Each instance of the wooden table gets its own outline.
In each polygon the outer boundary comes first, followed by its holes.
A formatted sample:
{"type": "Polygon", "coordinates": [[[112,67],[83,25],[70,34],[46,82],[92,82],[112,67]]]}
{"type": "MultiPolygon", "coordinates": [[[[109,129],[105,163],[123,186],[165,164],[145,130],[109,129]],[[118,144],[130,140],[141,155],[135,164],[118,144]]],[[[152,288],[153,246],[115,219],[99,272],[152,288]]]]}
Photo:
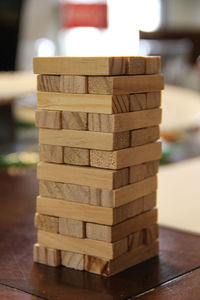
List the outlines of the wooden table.
{"type": "Polygon", "coordinates": [[[32,248],[33,244],[36,240],[36,231],[33,227],[33,219],[35,207],[35,197],[38,192],[38,187],[34,172],[23,175],[13,176],[2,174],[0,176],[0,200],[1,204],[0,217],[0,299],[49,299],[53,300],[62,299],[100,300],[133,299],[137,294],[137,298],[143,300],[160,299],[158,300],[169,299],[194,300],[200,298],[200,238],[199,236],[165,228],[161,228],[160,233],[160,255],[144,263],[138,265],[111,278],[105,278],[95,275],[62,267],[54,268],[38,264],[33,264],[32,259],[32,248]]]}

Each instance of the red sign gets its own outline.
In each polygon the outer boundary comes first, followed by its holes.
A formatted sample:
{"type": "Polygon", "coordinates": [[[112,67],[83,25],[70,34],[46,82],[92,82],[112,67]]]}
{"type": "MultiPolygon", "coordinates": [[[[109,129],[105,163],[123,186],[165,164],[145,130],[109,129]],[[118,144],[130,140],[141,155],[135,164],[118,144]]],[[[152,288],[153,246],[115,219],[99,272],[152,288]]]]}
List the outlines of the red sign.
{"type": "Polygon", "coordinates": [[[102,3],[92,4],[82,4],[66,3],[62,5],[62,25],[64,28],[83,27],[94,27],[104,29],[102,28],[107,28],[107,4],[102,3]]]}

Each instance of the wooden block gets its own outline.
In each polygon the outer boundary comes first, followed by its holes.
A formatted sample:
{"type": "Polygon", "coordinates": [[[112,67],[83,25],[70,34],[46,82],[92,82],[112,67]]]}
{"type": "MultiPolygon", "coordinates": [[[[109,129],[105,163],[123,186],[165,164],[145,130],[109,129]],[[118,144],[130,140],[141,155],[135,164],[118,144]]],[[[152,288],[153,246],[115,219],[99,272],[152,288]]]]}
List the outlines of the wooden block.
{"type": "Polygon", "coordinates": [[[109,259],[115,258],[121,255],[127,251],[127,239],[123,239],[114,243],[108,243],[100,241],[87,239],[83,239],[52,233],[39,230],[38,233],[38,242],[41,246],[49,248],[55,248],[60,250],[73,252],[77,253],[90,255],[104,258],[109,259]]]}
{"type": "Polygon", "coordinates": [[[68,112],[64,111],[66,112],[62,112],[62,128],[66,129],[79,130],[87,130],[88,126],[87,115],[87,113],[80,112],[68,112]]]}
{"type": "Polygon", "coordinates": [[[89,94],[95,94],[122,95],[135,93],[139,93],[157,91],[164,89],[164,79],[163,75],[159,74],[160,75],[150,75],[128,76],[120,76],[106,77],[102,77],[88,76],[88,90],[89,94]]]}
{"type": "Polygon", "coordinates": [[[139,247],[145,244],[145,241],[144,243],[145,238],[144,231],[145,229],[138,231],[133,233],[128,236],[128,251],[131,251],[138,248],[139,247]]]}
{"type": "Polygon", "coordinates": [[[57,217],[50,216],[44,215],[42,215],[37,213],[35,214],[34,223],[36,228],[46,231],[57,233],[59,232],[58,227],[59,229],[59,221],[57,217]]]}
{"type": "Polygon", "coordinates": [[[39,142],[42,144],[51,145],[66,146],[76,148],[94,149],[107,150],[115,150],[129,147],[129,132],[125,132],[107,133],[87,131],[66,130],[62,129],[58,131],[59,130],[47,129],[40,129],[39,134],[39,142]]]}
{"type": "Polygon", "coordinates": [[[113,115],[99,114],[88,114],[88,128],[90,131],[111,132],[123,132],[129,130],[137,129],[157,125],[159,125],[161,121],[161,114],[162,110],[160,109],[155,109],[151,110],[148,110],[118,114],[113,115]]]}
{"type": "Polygon", "coordinates": [[[113,95],[112,98],[112,112],[113,114],[129,112],[129,95],[113,95]]]}
{"type": "Polygon", "coordinates": [[[41,196],[53,198],[64,199],[64,184],[62,183],[50,181],[42,180],[40,182],[39,188],[40,194],[41,196]]]}
{"type": "Polygon", "coordinates": [[[66,267],[71,268],[78,270],[84,270],[84,255],[82,254],[66,251],[61,251],[61,264],[66,267]]]}
{"type": "Polygon", "coordinates": [[[153,243],[158,239],[159,235],[159,229],[158,224],[154,224],[149,227],[144,229],[144,243],[148,245],[153,243]]]}
{"type": "Polygon", "coordinates": [[[61,113],[58,111],[54,111],[40,110],[36,110],[35,115],[35,123],[37,127],[45,128],[60,129],[61,127],[61,113]]]}
{"type": "Polygon", "coordinates": [[[101,224],[96,224],[86,223],[86,237],[91,238],[89,239],[100,240],[106,242],[112,242],[120,240],[135,232],[139,231],[156,223],[157,219],[157,212],[154,208],[153,210],[143,213],[128,219],[118,224],[111,226],[109,226],[101,224]]]}
{"type": "Polygon", "coordinates": [[[108,261],[97,257],[85,256],[85,270],[89,272],[102,275],[107,277],[118,273],[126,269],[138,264],[151,258],[157,255],[159,251],[159,247],[158,242],[153,243],[155,244],[145,245],[144,245],[126,253],[119,257],[113,260],[108,261]]]}
{"type": "Polygon", "coordinates": [[[150,210],[154,207],[156,206],[156,202],[157,198],[156,192],[154,192],[144,197],[144,206],[143,211],[145,212],[150,210]]]}
{"type": "Polygon", "coordinates": [[[157,178],[155,175],[154,177],[150,177],[142,181],[136,183],[130,184],[115,190],[113,190],[113,207],[117,207],[133,201],[144,196],[146,197],[157,189],[157,178]]]}
{"type": "Polygon", "coordinates": [[[60,76],[50,75],[38,75],[37,78],[37,90],[47,92],[60,92],[60,76]]]}
{"type": "Polygon", "coordinates": [[[60,234],[72,236],[80,238],[84,238],[85,236],[85,224],[83,221],[75,220],[67,218],[59,218],[59,232],[60,234]]]}
{"type": "Polygon", "coordinates": [[[35,74],[50,74],[83,75],[112,75],[125,74],[125,60],[121,57],[70,57],[64,56],[66,57],[33,57],[33,68],[35,74]]]}
{"type": "Polygon", "coordinates": [[[64,147],[64,163],[76,165],[89,166],[90,162],[89,151],[89,149],[73,148],[68,147],[64,147]]]}
{"type": "Polygon", "coordinates": [[[33,256],[34,262],[56,267],[56,266],[60,266],[61,262],[61,255],[60,251],[55,249],[44,247],[39,244],[34,244],[33,256]]]}
{"type": "Polygon", "coordinates": [[[79,203],[63,200],[38,196],[36,203],[36,210],[38,213],[52,216],[66,218],[70,218],[76,220],[86,221],[91,222],[102,224],[111,225],[115,222],[113,208],[102,207],[79,203]]]}
{"type": "Polygon", "coordinates": [[[78,94],[87,93],[87,77],[85,76],[75,76],[61,75],[60,78],[60,91],[64,93],[78,94]]]}
{"type": "Polygon", "coordinates": [[[156,175],[156,174],[158,171],[159,166],[159,162],[158,160],[156,161],[152,161],[145,163],[144,163],[137,165],[131,166],[129,169],[129,182],[132,183],[133,183],[144,180],[146,178],[156,175]]]}
{"type": "Polygon", "coordinates": [[[157,92],[142,93],[134,94],[130,95],[129,102],[130,100],[130,110],[131,112],[145,110],[150,109],[154,109],[160,107],[161,103],[161,92],[159,91],[157,92]]]}
{"type": "Polygon", "coordinates": [[[160,135],[160,131],[159,126],[152,126],[154,127],[149,127],[135,130],[131,131],[131,139],[130,146],[133,147],[134,147],[150,143],[154,142],[159,139],[160,135]]]}
{"type": "Polygon", "coordinates": [[[39,180],[55,181],[56,182],[73,184],[77,184],[85,186],[85,185],[90,186],[95,188],[106,189],[112,189],[120,187],[124,184],[128,183],[126,173],[128,171],[120,170],[115,171],[111,170],[106,170],[88,167],[69,166],[67,165],[53,164],[41,162],[37,167],[37,176],[39,180]],[[122,174],[122,179],[121,177],[119,174],[122,174]]]}
{"type": "Polygon", "coordinates": [[[62,163],[64,162],[63,157],[63,147],[61,146],[51,145],[39,144],[39,157],[41,161],[43,161],[55,163],[62,163]]]}
{"type": "Polygon", "coordinates": [[[52,110],[64,111],[77,112],[81,112],[111,114],[120,113],[129,111],[129,95],[104,95],[82,94],[71,94],[43,92],[37,92],[37,109],[52,110]]]}
{"type": "Polygon", "coordinates": [[[134,75],[141,74],[145,74],[145,67],[146,62],[144,57],[134,56],[130,57],[125,57],[126,63],[126,74],[130,74],[134,75]]]}
{"type": "Polygon", "coordinates": [[[145,57],[146,63],[146,72],[144,73],[149,74],[156,74],[161,72],[161,57],[159,56],[154,56],[150,57],[145,57]]]}
{"type": "Polygon", "coordinates": [[[90,150],[90,162],[91,166],[100,168],[115,169],[119,169],[124,168],[130,166],[139,164],[154,160],[157,160],[161,158],[162,153],[161,144],[160,142],[155,142],[157,143],[153,143],[140,146],[136,147],[128,148],[120,150],[111,151],[95,150],[90,150]]]}

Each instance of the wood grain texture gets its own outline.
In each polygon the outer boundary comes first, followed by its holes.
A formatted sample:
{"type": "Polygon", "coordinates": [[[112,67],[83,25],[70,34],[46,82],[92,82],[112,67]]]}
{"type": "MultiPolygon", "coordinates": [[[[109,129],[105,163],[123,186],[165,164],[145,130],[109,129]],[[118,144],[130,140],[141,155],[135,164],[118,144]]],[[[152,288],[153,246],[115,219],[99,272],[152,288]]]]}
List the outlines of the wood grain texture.
{"type": "Polygon", "coordinates": [[[161,120],[161,116],[162,110],[160,109],[151,109],[153,110],[148,110],[140,111],[109,115],[105,114],[88,114],[88,128],[90,131],[111,132],[120,132],[147,127],[158,125],[160,124],[161,120]]]}
{"type": "Polygon", "coordinates": [[[128,148],[120,150],[111,151],[95,150],[90,150],[90,160],[91,166],[100,168],[113,169],[119,169],[134,165],[136,165],[150,161],[160,159],[162,154],[161,144],[160,142],[155,143],[148,144],[140,146],[128,148]]]}
{"type": "Polygon", "coordinates": [[[87,77],[85,76],[75,76],[61,75],[60,78],[60,92],[64,93],[79,94],[86,94],[87,92],[87,77]]]}
{"type": "Polygon", "coordinates": [[[161,92],[159,91],[155,92],[143,93],[133,94],[129,96],[130,110],[131,112],[143,110],[152,109],[160,107],[161,103],[161,92]]]}
{"type": "Polygon", "coordinates": [[[149,177],[156,175],[156,174],[158,171],[159,166],[159,162],[157,159],[156,161],[152,161],[145,163],[140,164],[132,166],[129,169],[129,181],[130,183],[134,183],[140,181],[141,181],[149,177]]]}
{"type": "Polygon", "coordinates": [[[149,127],[135,130],[131,131],[130,137],[131,136],[130,146],[133,147],[134,147],[150,143],[154,142],[159,139],[160,135],[160,131],[159,126],[151,126],[153,127],[149,127]]]}
{"type": "Polygon", "coordinates": [[[115,190],[113,190],[113,206],[116,207],[123,205],[127,203],[131,202],[136,199],[144,196],[147,197],[147,195],[153,193],[157,188],[157,178],[155,175],[154,177],[150,177],[142,181],[136,183],[130,184],[115,190]]]}
{"type": "Polygon", "coordinates": [[[105,95],[83,94],[71,94],[51,92],[40,92],[40,90],[37,94],[37,109],[52,110],[61,111],[80,112],[112,114],[125,112],[129,112],[129,95],[105,95]]]}
{"type": "Polygon", "coordinates": [[[75,75],[116,75],[125,74],[125,60],[121,57],[66,57],[68,56],[63,57],[59,56],[60,57],[33,57],[33,69],[35,74],[54,74],[75,75]]]}
{"type": "Polygon", "coordinates": [[[87,113],[81,112],[72,112],[64,111],[66,112],[62,112],[62,127],[63,129],[80,130],[87,130],[88,126],[88,122],[87,113]]]}
{"type": "Polygon", "coordinates": [[[67,251],[95,256],[110,259],[117,257],[121,255],[127,251],[127,243],[126,239],[123,239],[114,243],[108,243],[100,241],[87,239],[83,239],[52,233],[39,230],[38,233],[38,242],[41,246],[51,248],[67,251]]]}
{"type": "Polygon", "coordinates": [[[50,111],[40,110],[36,110],[35,115],[35,125],[38,127],[43,128],[47,128],[60,129],[61,127],[61,112],[57,111],[50,111]]]}
{"type": "MultiPolygon", "coordinates": [[[[88,167],[83,167],[64,165],[55,164],[40,162],[37,167],[37,176],[39,180],[55,181],[56,182],[73,184],[77,184],[85,186],[85,185],[90,186],[95,188],[110,189],[114,188],[119,187],[119,183],[116,179],[118,176],[118,171],[100,169],[88,167]]],[[[125,172],[120,170],[119,172],[125,172]]]]}
{"type": "Polygon", "coordinates": [[[34,262],[56,267],[60,265],[61,263],[61,255],[60,251],[55,249],[55,247],[52,248],[48,248],[41,245],[37,243],[38,244],[34,244],[33,257],[34,262]]]}
{"type": "Polygon", "coordinates": [[[131,234],[127,237],[128,241],[128,251],[132,251],[132,250],[136,249],[141,246],[144,245],[144,231],[145,229],[138,231],[131,234]]]}
{"type": "Polygon", "coordinates": [[[153,74],[160,73],[161,71],[161,57],[159,56],[153,56],[149,57],[145,57],[146,64],[145,73],[148,74],[153,74]]]}
{"type": "Polygon", "coordinates": [[[89,149],[74,148],[68,147],[64,147],[64,163],[68,164],[84,166],[89,166],[90,164],[90,155],[89,149]]]}
{"type": "Polygon", "coordinates": [[[59,182],[50,181],[44,180],[40,180],[39,188],[39,192],[41,196],[53,198],[64,199],[64,184],[59,182]]]}
{"type": "Polygon", "coordinates": [[[102,224],[111,225],[115,222],[113,209],[111,208],[95,206],[63,200],[38,196],[36,203],[36,211],[41,214],[64,218],[70,218],[75,220],[91,222],[102,224]]]}
{"type": "Polygon", "coordinates": [[[75,220],[67,218],[59,218],[59,233],[65,235],[73,236],[79,238],[85,238],[85,224],[83,221],[75,220]]]}
{"type": "Polygon", "coordinates": [[[149,227],[144,229],[144,243],[148,245],[149,245],[155,242],[156,238],[157,240],[159,236],[159,229],[158,224],[154,224],[149,227]]]}
{"type": "Polygon", "coordinates": [[[156,191],[152,192],[151,194],[147,195],[144,198],[144,200],[143,205],[144,203],[143,211],[145,212],[150,210],[154,207],[156,207],[157,203],[157,195],[156,191]]]}
{"type": "Polygon", "coordinates": [[[86,256],[85,259],[85,270],[86,270],[93,273],[102,275],[107,277],[113,275],[133,266],[138,264],[155,256],[158,255],[159,249],[158,241],[153,244],[149,245],[144,245],[138,248],[128,252],[124,254],[116,259],[108,261],[96,257],[86,256]]]}
{"type": "Polygon", "coordinates": [[[98,224],[86,223],[86,236],[91,239],[104,241],[109,243],[112,242],[120,240],[126,237],[135,232],[140,231],[145,228],[149,227],[157,222],[157,211],[154,209],[149,211],[138,215],[128,219],[118,224],[111,226],[106,225],[102,224],[98,224]]]}
{"type": "Polygon", "coordinates": [[[59,130],[47,129],[40,129],[39,134],[39,143],[47,145],[67,146],[77,148],[95,149],[106,150],[114,150],[121,149],[129,147],[130,142],[129,141],[129,132],[126,131],[124,132],[109,133],[99,132],[86,131],[68,130],[63,129],[59,130]]]}
{"type": "Polygon", "coordinates": [[[126,65],[126,74],[130,74],[134,75],[141,74],[145,74],[145,68],[146,64],[145,59],[144,57],[137,56],[133,56],[131,57],[125,57],[126,65]]]}
{"type": "Polygon", "coordinates": [[[63,153],[63,148],[62,146],[52,145],[39,144],[39,159],[42,161],[47,162],[58,163],[62,163],[64,162],[63,153]]]}
{"type": "Polygon", "coordinates": [[[100,94],[119,95],[123,95],[127,94],[147,92],[158,91],[164,89],[164,79],[163,75],[159,74],[160,75],[154,75],[124,76],[102,77],[89,76],[88,79],[88,92],[91,94],[100,94]]]}
{"type": "Polygon", "coordinates": [[[61,251],[61,264],[66,267],[68,268],[72,268],[78,270],[84,270],[84,255],[82,254],[66,251],[61,251]]]}
{"type": "Polygon", "coordinates": [[[37,89],[38,91],[51,92],[60,92],[60,76],[54,75],[38,75],[37,78],[37,89]]]}
{"type": "Polygon", "coordinates": [[[35,215],[34,222],[35,227],[42,230],[51,232],[58,233],[59,231],[59,219],[56,217],[45,215],[40,214],[36,213],[35,215]]]}

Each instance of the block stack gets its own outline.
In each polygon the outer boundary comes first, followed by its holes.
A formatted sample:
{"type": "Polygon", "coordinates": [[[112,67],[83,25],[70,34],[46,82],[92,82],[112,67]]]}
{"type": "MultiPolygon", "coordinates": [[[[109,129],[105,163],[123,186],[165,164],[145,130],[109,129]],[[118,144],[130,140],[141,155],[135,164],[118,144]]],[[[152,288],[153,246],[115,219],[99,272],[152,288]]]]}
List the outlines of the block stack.
{"type": "Polygon", "coordinates": [[[40,194],[37,198],[35,221],[35,225],[38,229],[38,243],[34,245],[34,261],[53,266],[64,266],[107,276],[115,274],[123,270],[148,259],[158,254],[158,233],[156,201],[157,176],[159,161],[161,154],[161,144],[159,140],[159,125],[161,121],[161,91],[164,86],[164,79],[160,72],[160,57],[56,57],[44,58],[35,57],[34,62],[34,73],[39,74],[37,78],[37,100],[36,125],[40,128],[39,139],[39,153],[41,161],[38,166],[37,175],[40,182],[40,194]]]}

